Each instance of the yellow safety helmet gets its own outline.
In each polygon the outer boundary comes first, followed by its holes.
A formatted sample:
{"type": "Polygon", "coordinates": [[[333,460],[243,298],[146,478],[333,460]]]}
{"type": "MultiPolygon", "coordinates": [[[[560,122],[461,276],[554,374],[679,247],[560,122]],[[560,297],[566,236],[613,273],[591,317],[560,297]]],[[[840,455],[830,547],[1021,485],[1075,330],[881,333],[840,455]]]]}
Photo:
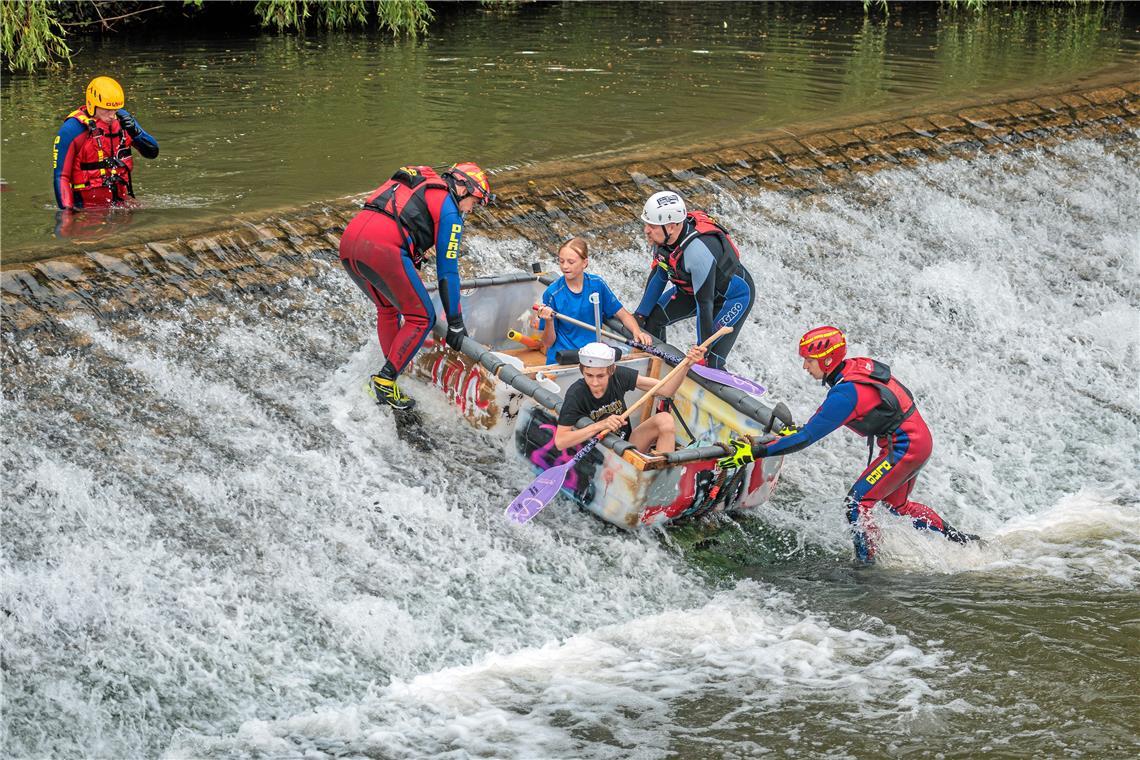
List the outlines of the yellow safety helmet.
{"type": "Polygon", "coordinates": [[[116,110],[124,107],[125,101],[123,87],[115,80],[106,76],[100,76],[93,79],[89,84],[86,91],[86,104],[89,113],[93,114],[96,107],[116,110]]]}

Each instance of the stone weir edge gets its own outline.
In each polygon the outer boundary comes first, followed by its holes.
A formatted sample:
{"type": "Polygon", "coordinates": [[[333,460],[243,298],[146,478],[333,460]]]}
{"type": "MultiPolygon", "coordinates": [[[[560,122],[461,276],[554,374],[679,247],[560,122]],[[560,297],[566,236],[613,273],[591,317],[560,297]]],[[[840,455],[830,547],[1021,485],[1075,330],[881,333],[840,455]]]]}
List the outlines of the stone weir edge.
{"type": "MultiPolygon", "coordinates": [[[[862,174],[893,166],[1049,144],[1078,137],[1107,138],[1140,128],[1140,81],[1132,80],[1092,88],[875,121],[808,130],[796,136],[785,129],[727,142],[725,146],[662,150],[656,157],[639,150],[639,160],[605,157],[595,161],[554,162],[498,173],[494,182],[498,200],[494,209],[476,211],[471,228],[478,238],[521,238],[548,249],[573,234],[604,234],[635,226],[640,205],[649,193],[667,186],[683,192],[698,207],[713,199],[708,186],[741,193],[771,190],[799,193],[821,192],[862,174]]],[[[6,266],[0,274],[4,333],[20,334],[76,311],[112,316],[165,303],[236,290],[263,291],[297,277],[313,277],[336,261],[340,232],[359,208],[361,196],[352,196],[208,233],[6,266]]]]}

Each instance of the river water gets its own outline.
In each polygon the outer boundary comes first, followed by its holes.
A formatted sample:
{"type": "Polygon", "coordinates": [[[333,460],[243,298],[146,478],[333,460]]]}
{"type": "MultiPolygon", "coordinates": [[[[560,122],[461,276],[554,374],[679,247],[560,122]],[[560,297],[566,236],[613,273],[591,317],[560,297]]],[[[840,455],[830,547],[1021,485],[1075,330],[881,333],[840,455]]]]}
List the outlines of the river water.
{"type": "Polygon", "coordinates": [[[76,38],[75,66],[59,73],[14,76],[4,71],[0,88],[2,174],[7,183],[0,209],[3,260],[10,262],[161,238],[229,223],[231,217],[366,192],[405,163],[441,164],[472,159],[496,168],[651,144],[679,145],[723,139],[761,129],[892,107],[935,110],[949,98],[978,99],[1009,88],[1034,88],[1078,79],[1105,67],[1133,62],[1140,51],[1140,8],[1124,3],[1056,7],[996,4],[982,13],[955,12],[932,3],[894,6],[888,19],[842,4],[718,3],[529,3],[510,12],[442,7],[427,40],[394,44],[361,34],[240,37],[148,36],[138,31],[100,39],[76,38]],[[117,76],[126,88],[127,106],[160,142],[162,155],[155,161],[138,160],[135,185],[144,209],[115,215],[108,224],[58,225],[49,170],[52,140],[65,116],[81,103],[86,82],[99,73],[117,76]]]}
{"type": "MultiPolygon", "coordinates": [[[[745,262],[765,291],[732,355],[736,370],[762,381],[803,420],[823,396],[798,365],[794,342],[806,326],[828,320],[847,328],[854,348],[887,361],[917,395],[937,442],[916,494],[961,528],[986,536],[986,548],[962,548],[884,516],[880,564],[854,568],[840,500],[866,455],[860,442],[843,432],[788,460],[776,503],[706,537],[620,533],[562,501],[524,528],[503,521],[501,508],[530,480],[508,445],[466,427],[430,389],[410,381],[435,437],[424,453],[409,446],[360,386],[380,361],[369,309],[337,267],[269,297],[242,293],[103,323],[80,313],[62,322],[56,340],[5,346],[3,630],[5,755],[10,757],[329,758],[755,757],[767,753],[814,757],[1134,757],[1140,747],[1140,392],[1139,212],[1120,199],[1140,194],[1139,135],[1102,143],[1083,139],[1058,147],[886,170],[816,196],[723,194],[715,211],[738,236],[745,262]]],[[[591,264],[628,304],[638,296],[643,248],[599,240],[591,264]]],[[[511,270],[550,253],[472,236],[470,255],[481,273],[511,270]]]]}
{"type": "MultiPolygon", "coordinates": [[[[7,757],[328,758],[761,757],[1136,757],[1140,743],[1140,211],[1140,134],[882,171],[815,195],[721,192],[714,211],[733,230],[762,293],[731,360],[805,420],[824,394],[801,370],[794,342],[808,326],[831,321],[847,329],[855,351],[886,360],[915,393],[937,441],[915,495],[989,544],[962,549],[882,515],[883,550],[875,568],[855,568],[840,502],[866,451],[845,432],[787,460],[777,500],[754,516],[707,532],[621,533],[561,501],[525,528],[506,524],[501,509],[530,479],[507,444],[464,426],[432,390],[411,381],[434,438],[413,448],[360,388],[380,360],[370,310],[337,266],[267,295],[233,291],[105,321],[77,312],[37,339],[4,342],[1,752],[7,757]]],[[[908,9],[883,25],[786,6],[708,6],[729,22],[693,45],[693,20],[666,3],[658,27],[641,33],[625,5],[588,6],[591,17],[559,5],[445,18],[428,43],[388,46],[361,38],[105,44],[83,52],[91,70],[3,80],[4,260],[69,251],[55,238],[45,164],[20,143],[53,131],[92,71],[126,64],[163,143],[163,157],[140,174],[147,202],[125,235],[363,190],[399,162],[476,155],[497,166],[684,137],[688,141],[833,113],[944,97],[989,86],[1076,76],[1135,52],[1134,10],[1114,5],[1051,14],[1001,5],[978,17],[908,9]],[[667,105],[675,72],[716,102],[724,124],[667,105]],[[477,127],[447,132],[456,99],[480,111],[477,127]],[[397,102],[416,104],[430,128],[387,120],[397,102]],[[327,99],[289,96],[299,70],[311,75],[327,99]],[[515,115],[532,81],[548,108],[515,115]],[[598,65],[591,49],[612,51],[613,69],[598,65]],[[728,64],[774,55],[779,65],[728,64]],[[360,136],[371,119],[381,138],[360,136]],[[741,30],[764,21],[764,37],[741,30]]],[[[647,253],[625,238],[595,241],[591,265],[628,305],[638,298],[647,253]]],[[[517,269],[552,252],[470,235],[465,256],[481,274],[517,269]]]]}

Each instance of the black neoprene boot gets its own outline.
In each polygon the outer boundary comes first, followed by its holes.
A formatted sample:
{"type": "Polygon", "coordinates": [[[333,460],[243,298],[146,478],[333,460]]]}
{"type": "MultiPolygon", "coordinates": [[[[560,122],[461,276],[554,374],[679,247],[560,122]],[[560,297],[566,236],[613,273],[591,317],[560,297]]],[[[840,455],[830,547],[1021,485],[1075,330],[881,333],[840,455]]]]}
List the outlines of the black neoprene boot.
{"type": "Polygon", "coordinates": [[[416,402],[401,391],[397,383],[395,370],[389,361],[379,373],[371,376],[370,387],[378,404],[385,404],[397,410],[403,411],[413,409],[416,402]]]}

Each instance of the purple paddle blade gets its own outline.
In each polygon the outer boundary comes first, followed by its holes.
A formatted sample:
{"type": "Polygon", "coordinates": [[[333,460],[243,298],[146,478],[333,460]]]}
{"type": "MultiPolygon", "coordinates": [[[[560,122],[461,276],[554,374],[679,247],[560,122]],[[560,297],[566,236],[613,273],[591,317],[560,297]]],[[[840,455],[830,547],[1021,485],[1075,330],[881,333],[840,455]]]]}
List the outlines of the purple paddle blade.
{"type": "Polygon", "coordinates": [[[521,492],[505,510],[505,516],[517,524],[526,523],[553,500],[561,488],[570,470],[580,461],[592,451],[599,441],[601,437],[594,437],[581,447],[570,462],[550,468],[537,476],[528,487],[521,492]]]}
{"type": "MultiPolygon", "coordinates": [[[[692,365],[689,370],[711,381],[734,388],[758,397],[766,393],[766,388],[755,382],[726,371],[712,368],[702,365],[692,365]]],[[[661,349],[634,341],[627,341],[628,344],[674,364],[680,364],[681,357],[676,357],[661,349]]]]}
{"type": "Polygon", "coordinates": [[[738,389],[746,393],[759,397],[766,393],[766,388],[750,380],[728,372],[700,365],[694,365],[691,369],[694,373],[714,382],[738,389]]]}
{"type": "Polygon", "coordinates": [[[551,468],[539,474],[528,487],[523,490],[505,510],[505,516],[510,520],[518,524],[524,524],[534,517],[558,494],[573,463],[568,463],[551,468]]]}

